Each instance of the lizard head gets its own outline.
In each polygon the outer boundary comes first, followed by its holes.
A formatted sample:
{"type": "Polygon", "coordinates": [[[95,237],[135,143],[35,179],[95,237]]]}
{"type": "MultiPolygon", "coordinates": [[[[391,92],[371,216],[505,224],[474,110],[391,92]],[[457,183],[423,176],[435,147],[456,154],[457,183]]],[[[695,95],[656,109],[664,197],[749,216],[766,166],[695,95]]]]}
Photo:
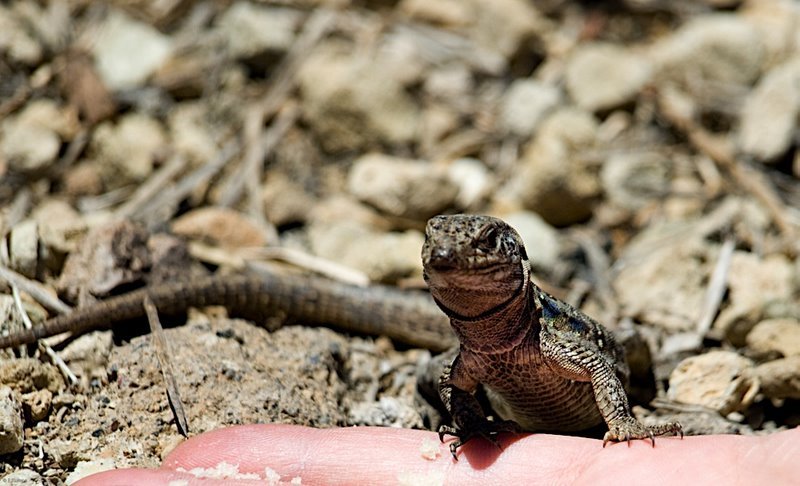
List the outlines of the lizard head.
{"type": "Polygon", "coordinates": [[[424,277],[437,303],[451,316],[473,317],[485,314],[505,304],[518,295],[524,288],[528,279],[530,265],[523,243],[518,233],[504,221],[490,216],[470,215],[443,215],[431,218],[427,224],[425,242],[422,249],[424,277]]]}

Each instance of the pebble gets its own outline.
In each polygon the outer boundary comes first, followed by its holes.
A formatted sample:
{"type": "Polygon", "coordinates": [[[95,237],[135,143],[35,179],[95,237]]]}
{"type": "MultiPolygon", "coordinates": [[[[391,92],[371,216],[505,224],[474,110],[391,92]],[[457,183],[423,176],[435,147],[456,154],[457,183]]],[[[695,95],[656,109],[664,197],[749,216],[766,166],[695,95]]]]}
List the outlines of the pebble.
{"type": "Polygon", "coordinates": [[[288,51],[295,38],[295,32],[302,18],[301,12],[287,8],[266,7],[245,1],[236,2],[222,14],[217,23],[217,28],[231,54],[236,58],[251,58],[269,53],[288,51]]]}
{"type": "Polygon", "coordinates": [[[70,115],[66,110],[60,109],[52,100],[38,100],[28,104],[18,115],[9,117],[3,122],[0,143],[0,153],[8,162],[11,169],[21,172],[37,172],[45,169],[55,162],[59,154],[63,139],[71,138],[76,132],[78,123],[75,117],[70,115]]]}
{"type": "Polygon", "coordinates": [[[605,111],[616,108],[634,101],[645,85],[650,81],[653,69],[651,63],[643,56],[617,45],[597,42],[578,47],[568,62],[565,74],[566,87],[570,96],[580,108],[590,111],[605,111]]]}
{"type": "Polygon", "coordinates": [[[424,241],[423,235],[418,231],[390,232],[376,231],[354,222],[338,222],[334,224],[328,223],[313,223],[308,229],[308,236],[311,249],[314,254],[364,272],[373,282],[394,283],[400,279],[412,276],[421,276],[420,249],[424,241]]]}
{"type": "Polygon", "coordinates": [[[447,176],[450,182],[459,188],[455,198],[455,204],[460,208],[471,208],[486,200],[495,186],[495,181],[493,173],[480,160],[471,158],[460,158],[449,164],[447,171],[447,176]]]}
{"type": "Polygon", "coordinates": [[[202,207],[188,212],[175,219],[171,224],[171,229],[174,234],[190,239],[198,240],[221,247],[232,248],[261,247],[265,246],[269,239],[267,232],[247,216],[233,209],[218,207],[202,207]]]}
{"type": "Polygon", "coordinates": [[[535,138],[525,150],[519,162],[520,168],[518,175],[510,181],[505,190],[497,191],[500,199],[509,197],[520,202],[524,207],[541,215],[549,224],[559,227],[584,221],[591,216],[594,204],[600,193],[600,186],[596,171],[581,160],[581,153],[593,146],[596,138],[598,123],[590,113],[572,107],[556,110],[543,121],[535,138]]]}
{"type": "Polygon", "coordinates": [[[773,399],[800,399],[800,356],[795,355],[788,357],[774,360],[760,365],[755,368],[754,374],[760,381],[760,391],[766,396],[773,399]]]}
{"type": "Polygon", "coordinates": [[[18,469],[0,478],[0,486],[43,486],[51,483],[46,483],[43,477],[36,472],[30,469],[18,469]]]}
{"type": "Polygon", "coordinates": [[[131,89],[141,85],[167,60],[172,50],[172,40],[150,25],[133,19],[121,11],[112,10],[101,26],[99,34],[92,44],[97,70],[108,88],[112,90],[131,89]]]}
{"type": "Polygon", "coordinates": [[[27,219],[15,225],[9,237],[9,247],[10,265],[12,269],[30,278],[35,278],[37,273],[39,258],[39,238],[38,225],[34,219],[27,219]]]}
{"type": "Polygon", "coordinates": [[[107,189],[116,188],[143,181],[153,172],[155,159],[167,146],[167,136],[162,125],[155,119],[143,114],[133,113],[122,116],[118,123],[104,122],[96,128],[91,144],[91,148],[103,181],[107,189]]]}
{"type": "Polygon", "coordinates": [[[38,65],[41,61],[44,49],[33,34],[23,19],[13,10],[0,5],[0,30],[3,34],[0,38],[0,52],[3,56],[8,58],[12,63],[21,63],[30,66],[38,65]]]}
{"type": "Polygon", "coordinates": [[[684,359],[670,375],[669,382],[668,398],[679,403],[703,406],[716,411],[723,415],[744,409],[750,404],[757,393],[759,386],[754,374],[754,367],[752,361],[734,352],[718,350],[684,359]]]}
{"type": "Polygon", "coordinates": [[[317,134],[324,149],[332,153],[361,150],[365,147],[383,143],[400,144],[411,142],[417,133],[420,122],[419,108],[400,82],[388,74],[396,68],[357,54],[351,47],[330,43],[318,48],[306,61],[298,74],[298,81],[304,101],[304,119],[317,134]]]}
{"type": "Polygon", "coordinates": [[[740,113],[741,122],[738,134],[738,144],[743,152],[765,162],[773,161],[785,153],[793,143],[796,135],[800,118],[800,57],[795,56],[792,60],[773,68],[763,76],[753,90],[748,94],[740,113]]]}
{"type": "Polygon", "coordinates": [[[693,18],[673,33],[654,45],[649,56],[655,64],[660,83],[671,79],[687,86],[696,85],[700,82],[710,82],[746,86],[757,79],[764,61],[765,52],[760,33],[752,24],[735,15],[727,14],[716,14],[693,18]]]}
{"type": "Polygon", "coordinates": [[[348,191],[360,200],[390,215],[424,221],[452,206],[458,193],[458,187],[450,181],[444,168],[426,162],[373,153],[362,156],[354,162],[348,176],[348,191]]]}
{"type": "Polygon", "coordinates": [[[30,422],[34,424],[38,422],[46,419],[50,412],[52,403],[53,393],[46,389],[41,389],[25,394],[21,397],[23,410],[25,411],[25,416],[29,418],[30,422]]]}
{"type": "Polygon", "coordinates": [[[778,318],[774,319],[767,319],[756,324],[746,337],[746,342],[749,349],[757,356],[769,356],[778,355],[783,357],[796,356],[800,356],[800,321],[788,318],[778,318]]]}
{"type": "Polygon", "coordinates": [[[54,393],[65,388],[65,383],[63,377],[55,366],[43,363],[37,359],[27,358],[22,358],[18,359],[0,361],[0,384],[7,384],[21,393],[27,393],[35,390],[46,389],[54,393]]]}
{"type": "Polygon", "coordinates": [[[7,385],[0,387],[0,455],[12,453],[19,451],[23,447],[24,435],[22,413],[22,409],[13,392],[7,385]]]}
{"type": "Polygon", "coordinates": [[[528,137],[532,135],[546,115],[555,109],[562,101],[561,91],[553,85],[531,79],[519,79],[511,83],[500,102],[500,118],[502,127],[517,136],[528,137]]]}
{"type": "Polygon", "coordinates": [[[501,217],[516,230],[522,238],[534,269],[541,269],[547,271],[553,270],[558,262],[560,243],[560,238],[557,230],[550,225],[538,214],[528,211],[522,211],[514,213],[506,214],[501,217]]]}
{"type": "Polygon", "coordinates": [[[669,192],[672,179],[669,160],[662,153],[656,152],[635,152],[613,153],[603,164],[600,175],[604,192],[609,201],[623,208],[633,211],[637,210],[652,202],[663,200],[664,196],[669,192]]]}

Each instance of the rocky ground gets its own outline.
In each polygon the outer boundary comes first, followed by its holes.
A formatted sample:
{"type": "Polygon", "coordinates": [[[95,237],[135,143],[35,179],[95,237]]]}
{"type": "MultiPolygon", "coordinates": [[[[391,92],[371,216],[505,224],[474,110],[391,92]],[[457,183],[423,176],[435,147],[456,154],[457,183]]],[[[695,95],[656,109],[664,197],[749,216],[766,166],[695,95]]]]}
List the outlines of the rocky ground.
{"type": "MultiPolygon", "coordinates": [[[[642,420],[676,418],[689,433],[768,433],[800,424],[800,183],[800,8],[791,0],[626,0],[602,2],[499,0],[390,1],[300,0],[201,2],[51,0],[0,4],[0,329],[21,327],[20,307],[36,322],[67,307],[86,303],[183,272],[244,271],[251,266],[310,271],[353,282],[421,287],[420,250],[426,218],[442,212],[492,213],[509,221],[525,238],[538,280],[550,292],[580,307],[624,336],[639,367],[651,367],[655,381],[636,392],[642,420]]],[[[238,423],[281,422],[327,427],[360,424],[430,428],[441,418],[417,396],[415,371],[431,356],[426,350],[404,349],[381,337],[345,336],[328,329],[288,326],[272,332],[214,309],[191,311],[187,323],[164,331],[190,434],[238,423]]],[[[0,371],[0,484],[70,482],[90,471],[112,467],[153,466],[182,439],[170,408],[152,336],[119,327],[52,346],[67,365],[59,367],[43,348],[3,352],[0,371]]]]}

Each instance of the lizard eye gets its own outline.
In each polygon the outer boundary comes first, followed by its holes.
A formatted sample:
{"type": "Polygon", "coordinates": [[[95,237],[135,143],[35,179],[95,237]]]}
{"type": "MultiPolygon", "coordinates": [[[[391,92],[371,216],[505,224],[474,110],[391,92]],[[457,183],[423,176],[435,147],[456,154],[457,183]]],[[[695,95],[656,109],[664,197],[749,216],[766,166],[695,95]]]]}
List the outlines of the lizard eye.
{"type": "Polygon", "coordinates": [[[497,228],[493,227],[489,227],[481,236],[480,241],[480,246],[486,249],[493,249],[497,247],[498,243],[498,233],[497,228]]]}

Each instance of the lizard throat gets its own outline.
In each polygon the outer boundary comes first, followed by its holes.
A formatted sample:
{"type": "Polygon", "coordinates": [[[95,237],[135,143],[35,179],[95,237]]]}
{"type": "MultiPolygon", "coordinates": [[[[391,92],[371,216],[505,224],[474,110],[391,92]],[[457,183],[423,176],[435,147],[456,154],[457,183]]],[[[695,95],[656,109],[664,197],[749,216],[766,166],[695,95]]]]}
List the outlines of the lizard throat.
{"type": "Polygon", "coordinates": [[[451,319],[461,322],[475,322],[484,320],[502,312],[508,308],[511,304],[517,300],[527,286],[526,283],[527,279],[521,279],[519,285],[509,297],[504,301],[474,316],[467,316],[459,313],[451,309],[434,296],[433,299],[440,309],[451,319]]]}

